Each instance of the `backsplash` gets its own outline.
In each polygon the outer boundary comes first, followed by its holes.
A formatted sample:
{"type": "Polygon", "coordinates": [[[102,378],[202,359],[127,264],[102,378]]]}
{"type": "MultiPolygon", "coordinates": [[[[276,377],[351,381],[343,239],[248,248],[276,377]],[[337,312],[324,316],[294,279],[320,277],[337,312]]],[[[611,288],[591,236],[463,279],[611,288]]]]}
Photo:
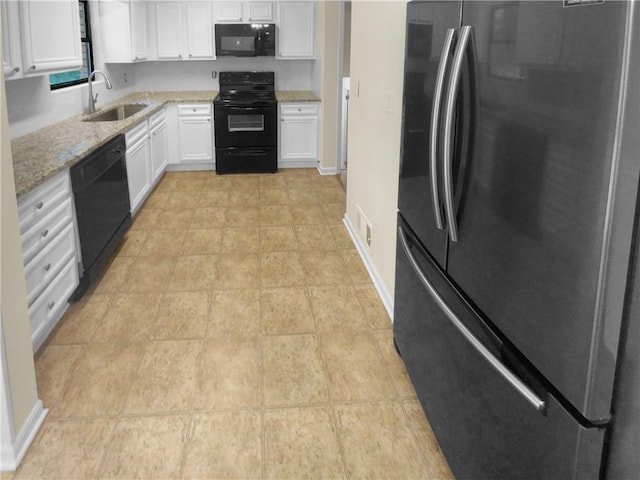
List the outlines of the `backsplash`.
{"type": "Polygon", "coordinates": [[[177,90],[219,90],[218,78],[212,78],[212,72],[229,71],[275,71],[276,90],[311,90],[312,84],[312,68],[314,61],[308,60],[278,60],[263,57],[237,58],[222,57],[213,61],[186,62],[182,61],[167,61],[147,62],[135,64],[136,91],[148,90],[155,91],[177,90]]]}
{"type": "MultiPolygon", "coordinates": [[[[26,134],[86,111],[88,102],[87,84],[85,84],[54,91],[50,91],[48,75],[5,81],[10,132],[12,139],[26,134]]],[[[113,64],[105,66],[102,70],[106,72],[114,86],[111,90],[107,90],[102,79],[94,82],[94,94],[98,93],[97,109],[104,104],[135,91],[135,72],[132,65],[117,65],[113,64]],[[126,71],[127,81],[123,78],[126,71]]]]}

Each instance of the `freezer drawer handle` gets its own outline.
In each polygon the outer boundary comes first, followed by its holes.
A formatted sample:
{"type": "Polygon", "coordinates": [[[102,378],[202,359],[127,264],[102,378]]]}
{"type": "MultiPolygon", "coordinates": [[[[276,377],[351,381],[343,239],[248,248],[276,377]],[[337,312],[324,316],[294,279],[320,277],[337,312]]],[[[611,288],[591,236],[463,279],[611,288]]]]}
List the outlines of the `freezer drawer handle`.
{"type": "Polygon", "coordinates": [[[445,205],[450,239],[455,243],[458,239],[458,232],[453,201],[452,160],[453,155],[452,148],[452,140],[454,113],[457,97],[458,87],[462,70],[463,61],[471,33],[472,26],[463,26],[461,29],[460,38],[455,51],[453,59],[451,78],[448,89],[445,106],[445,112],[443,156],[443,179],[444,185],[445,205]]]}
{"type": "Polygon", "coordinates": [[[451,47],[454,39],[455,29],[452,28],[447,31],[442,51],[437,74],[431,113],[431,123],[429,147],[429,156],[431,189],[434,213],[436,225],[438,229],[443,229],[443,223],[440,208],[440,203],[438,190],[437,165],[438,127],[444,82],[445,73],[447,69],[451,47]]]}
{"type": "Polygon", "coordinates": [[[486,348],[483,344],[464,324],[456,315],[438,293],[423,273],[415,258],[411,252],[405,234],[400,226],[398,230],[401,243],[404,251],[410,263],[412,268],[427,291],[453,325],[484,359],[513,387],[539,412],[544,413],[546,409],[546,403],[541,399],[524,383],[516,376],[492,353],[486,348]]]}

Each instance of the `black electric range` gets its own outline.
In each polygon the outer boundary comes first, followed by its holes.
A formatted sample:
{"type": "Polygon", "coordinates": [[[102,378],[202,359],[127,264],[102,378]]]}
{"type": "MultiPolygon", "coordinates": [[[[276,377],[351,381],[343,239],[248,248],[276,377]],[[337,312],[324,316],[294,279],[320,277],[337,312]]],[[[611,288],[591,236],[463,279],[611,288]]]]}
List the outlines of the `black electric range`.
{"type": "Polygon", "coordinates": [[[274,173],[277,169],[277,101],[275,96],[273,72],[220,72],[220,92],[214,101],[214,124],[216,148],[216,170],[218,174],[233,173],[274,173]]]}

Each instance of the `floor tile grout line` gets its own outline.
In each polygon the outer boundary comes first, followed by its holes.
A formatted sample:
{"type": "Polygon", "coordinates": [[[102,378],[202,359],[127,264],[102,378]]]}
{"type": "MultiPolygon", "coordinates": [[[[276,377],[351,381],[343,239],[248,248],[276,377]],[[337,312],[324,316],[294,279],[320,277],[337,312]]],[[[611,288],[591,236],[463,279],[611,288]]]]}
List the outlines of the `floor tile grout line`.
{"type": "MultiPolygon", "coordinates": [[[[261,430],[261,475],[262,479],[267,479],[267,444],[265,422],[265,376],[264,353],[264,341],[263,337],[264,327],[262,323],[263,301],[261,293],[263,281],[262,276],[262,258],[259,252],[258,263],[258,320],[260,324],[258,329],[260,341],[260,391],[261,397],[260,408],[261,430]]],[[[258,244],[261,245],[262,241],[262,235],[260,231],[261,219],[261,215],[259,211],[258,218],[258,244]]]]}
{"type": "Polygon", "coordinates": [[[318,352],[323,367],[323,371],[325,379],[330,407],[331,415],[334,424],[336,436],[338,442],[338,446],[342,463],[343,478],[346,479],[350,478],[346,459],[344,443],[340,431],[340,424],[337,412],[335,407],[331,390],[331,385],[328,365],[325,357],[321,342],[320,334],[316,331],[315,335],[318,348],[318,352]]]}
{"type": "Polygon", "coordinates": [[[416,427],[410,417],[407,411],[405,402],[409,400],[399,400],[400,406],[412,436],[413,441],[419,453],[421,459],[427,472],[430,479],[438,480],[434,475],[430,465],[429,460],[425,452],[420,443],[416,429],[416,427]]]}

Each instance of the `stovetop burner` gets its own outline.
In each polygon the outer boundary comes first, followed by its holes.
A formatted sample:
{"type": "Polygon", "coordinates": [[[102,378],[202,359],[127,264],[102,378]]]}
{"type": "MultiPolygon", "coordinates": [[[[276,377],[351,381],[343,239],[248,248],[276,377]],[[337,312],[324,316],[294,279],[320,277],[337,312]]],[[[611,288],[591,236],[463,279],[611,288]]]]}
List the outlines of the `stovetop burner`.
{"type": "Polygon", "coordinates": [[[220,72],[220,92],[215,101],[216,104],[233,104],[237,105],[262,104],[267,104],[276,103],[276,99],[274,89],[274,72],[220,72]]]}

